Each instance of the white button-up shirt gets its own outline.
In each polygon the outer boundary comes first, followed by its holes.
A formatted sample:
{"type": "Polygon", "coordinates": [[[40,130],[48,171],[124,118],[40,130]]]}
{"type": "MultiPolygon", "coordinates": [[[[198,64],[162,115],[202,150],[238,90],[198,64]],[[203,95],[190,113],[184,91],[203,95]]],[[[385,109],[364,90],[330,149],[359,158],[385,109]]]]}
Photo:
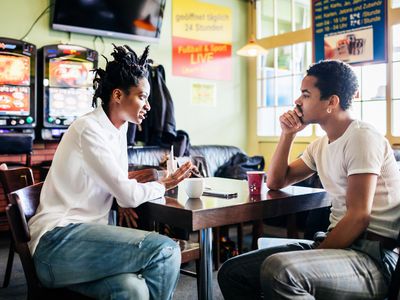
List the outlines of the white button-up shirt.
{"type": "Polygon", "coordinates": [[[29,222],[29,226],[32,238],[29,244],[32,255],[42,235],[56,227],[63,226],[73,223],[92,223],[107,224],[114,196],[121,207],[135,207],[147,201],[162,197],[165,192],[164,186],[156,182],[142,184],[128,178],[127,140],[126,139],[127,123],[117,129],[111,122],[101,107],[76,120],[64,135],[57,149],[50,169],[43,186],[40,199],[40,204],[36,213],[29,222]]]}

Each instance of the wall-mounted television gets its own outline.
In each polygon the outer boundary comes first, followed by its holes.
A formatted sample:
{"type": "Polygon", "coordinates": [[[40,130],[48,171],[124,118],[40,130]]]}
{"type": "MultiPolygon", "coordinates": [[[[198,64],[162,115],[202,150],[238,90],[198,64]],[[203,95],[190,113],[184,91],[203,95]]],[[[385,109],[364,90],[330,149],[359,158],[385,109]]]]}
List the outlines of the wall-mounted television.
{"type": "Polygon", "coordinates": [[[154,42],[159,40],[166,0],[53,0],[53,11],[51,21],[52,29],[57,30],[100,36],[150,42],[154,42]]]}

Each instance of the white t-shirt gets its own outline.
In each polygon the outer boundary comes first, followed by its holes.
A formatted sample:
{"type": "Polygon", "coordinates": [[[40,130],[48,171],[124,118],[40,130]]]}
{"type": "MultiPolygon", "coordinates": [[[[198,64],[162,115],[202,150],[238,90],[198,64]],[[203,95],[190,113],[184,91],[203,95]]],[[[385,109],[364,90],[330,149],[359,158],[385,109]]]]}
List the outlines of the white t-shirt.
{"type": "Polygon", "coordinates": [[[355,120],[349,126],[341,137],[329,144],[328,136],[321,137],[309,145],[301,157],[307,166],[318,173],[322,183],[330,198],[332,203],[329,228],[333,228],[342,219],[346,212],[346,194],[348,182],[348,176],[355,174],[369,173],[378,174],[377,186],[373,201],[370,222],[367,230],[380,235],[396,239],[399,233],[400,225],[400,174],[390,145],[386,138],[376,131],[373,126],[367,123],[355,120]]]}
{"type": "Polygon", "coordinates": [[[109,212],[111,208],[114,196],[121,207],[136,207],[140,204],[163,196],[165,192],[164,186],[156,182],[141,184],[134,180],[128,179],[127,139],[126,139],[127,123],[118,129],[113,125],[101,107],[90,113],[85,115],[73,122],[63,137],[56,151],[52,164],[41,191],[40,204],[36,213],[29,222],[29,226],[32,239],[29,244],[30,251],[33,254],[42,235],[56,227],[63,226],[73,223],[92,223],[107,224],[109,212]]]}

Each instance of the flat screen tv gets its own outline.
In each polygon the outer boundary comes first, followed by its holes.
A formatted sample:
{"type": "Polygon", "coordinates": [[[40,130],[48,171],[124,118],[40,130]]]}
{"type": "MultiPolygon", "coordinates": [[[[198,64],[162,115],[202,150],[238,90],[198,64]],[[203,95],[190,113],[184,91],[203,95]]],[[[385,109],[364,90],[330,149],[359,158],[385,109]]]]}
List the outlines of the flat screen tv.
{"type": "Polygon", "coordinates": [[[134,40],[149,42],[155,42],[159,40],[166,0],[53,0],[53,11],[51,21],[52,29],[70,32],[74,32],[91,35],[134,40]]]}

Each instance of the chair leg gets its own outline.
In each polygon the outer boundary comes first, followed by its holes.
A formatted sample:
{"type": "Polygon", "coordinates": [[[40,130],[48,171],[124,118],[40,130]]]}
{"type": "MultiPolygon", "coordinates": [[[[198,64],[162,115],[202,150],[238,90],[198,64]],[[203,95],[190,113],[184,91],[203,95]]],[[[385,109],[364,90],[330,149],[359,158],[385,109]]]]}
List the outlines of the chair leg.
{"type": "Polygon", "coordinates": [[[212,249],[214,264],[214,269],[216,272],[219,268],[220,262],[220,229],[219,227],[215,227],[214,229],[213,227],[213,251],[212,249]]]}
{"type": "Polygon", "coordinates": [[[243,252],[243,223],[239,223],[238,225],[237,223],[237,234],[238,246],[238,250],[239,254],[242,254],[243,252]]]}
{"type": "Polygon", "coordinates": [[[254,250],[258,248],[257,245],[258,238],[259,238],[263,236],[263,221],[261,220],[256,220],[258,221],[253,221],[252,239],[252,250],[254,250]]]}
{"type": "Polygon", "coordinates": [[[195,260],[196,277],[197,287],[197,295],[199,300],[200,298],[200,259],[199,259],[195,260]]]}
{"type": "Polygon", "coordinates": [[[3,286],[1,287],[5,288],[8,287],[10,280],[12,268],[13,264],[14,256],[15,249],[13,239],[11,239],[9,248],[9,252],[8,257],[7,264],[4,277],[3,286]]]}
{"type": "Polygon", "coordinates": [[[288,215],[287,222],[287,236],[288,238],[297,239],[299,238],[299,233],[297,227],[297,225],[296,214],[290,214],[292,215],[288,215]]]}

